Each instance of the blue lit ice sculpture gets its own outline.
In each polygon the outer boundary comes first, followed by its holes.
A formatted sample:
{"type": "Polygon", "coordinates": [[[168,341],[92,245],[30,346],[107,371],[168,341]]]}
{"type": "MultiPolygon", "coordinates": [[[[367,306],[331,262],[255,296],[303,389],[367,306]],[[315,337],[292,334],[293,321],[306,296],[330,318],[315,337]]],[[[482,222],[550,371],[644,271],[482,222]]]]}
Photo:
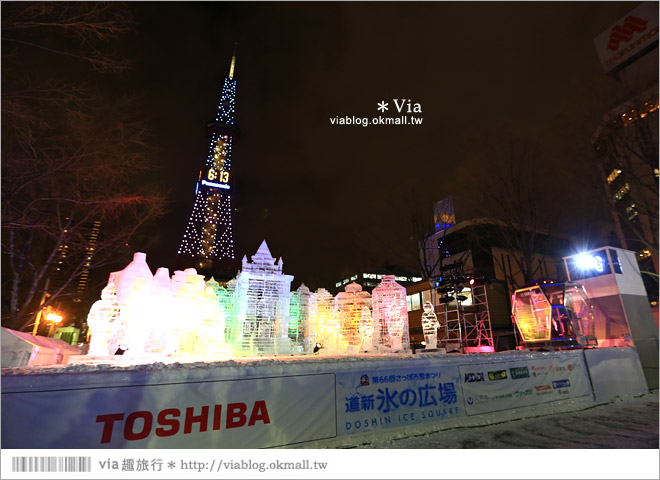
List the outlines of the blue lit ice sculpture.
{"type": "Polygon", "coordinates": [[[335,306],[339,316],[341,332],[341,353],[354,354],[358,353],[362,340],[359,330],[359,325],[363,307],[371,308],[371,296],[367,291],[362,291],[362,287],[357,283],[353,282],[345,286],[345,292],[339,292],[335,298],[335,306]]]}
{"type": "Polygon", "coordinates": [[[101,291],[101,300],[96,301],[91,308],[87,318],[87,324],[92,334],[89,346],[88,354],[104,356],[115,354],[116,348],[111,351],[111,343],[119,326],[119,320],[120,306],[117,300],[115,284],[111,282],[101,291]]]}
{"type": "Polygon", "coordinates": [[[406,293],[405,287],[396,283],[394,275],[384,275],[380,284],[372,291],[373,316],[375,328],[381,331],[375,341],[375,345],[380,351],[401,352],[406,352],[410,350],[406,293]]]}
{"type": "Polygon", "coordinates": [[[424,312],[422,315],[422,327],[426,343],[425,348],[428,349],[437,349],[437,330],[440,326],[436,315],[434,311],[434,305],[428,301],[423,304],[424,312]]]}
{"type": "Polygon", "coordinates": [[[291,352],[291,345],[288,336],[288,328],[290,301],[290,288],[293,276],[282,274],[283,261],[276,262],[272,256],[264,240],[249,264],[245,256],[242,262],[242,269],[236,278],[235,296],[238,327],[237,341],[234,347],[234,355],[273,355],[291,352]]]}

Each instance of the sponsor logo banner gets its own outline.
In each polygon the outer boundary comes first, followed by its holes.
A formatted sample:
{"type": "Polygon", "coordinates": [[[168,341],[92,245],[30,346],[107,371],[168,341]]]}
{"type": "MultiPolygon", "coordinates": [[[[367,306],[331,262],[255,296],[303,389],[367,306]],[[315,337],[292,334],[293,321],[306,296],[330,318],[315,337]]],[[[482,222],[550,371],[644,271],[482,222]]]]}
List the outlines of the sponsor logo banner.
{"type": "Polygon", "coordinates": [[[2,445],[6,448],[199,448],[254,448],[279,446],[336,436],[335,418],[332,413],[335,407],[335,375],[331,373],[254,379],[211,381],[195,381],[154,385],[98,386],[42,391],[2,393],[2,445]],[[46,418],[34,412],[48,412],[46,418]]]}
{"type": "Polygon", "coordinates": [[[658,6],[652,2],[645,2],[631,11],[593,40],[605,72],[609,72],[658,40],[658,6]]]}
{"type": "Polygon", "coordinates": [[[523,366],[525,367],[518,367],[510,368],[509,370],[512,379],[517,379],[528,378],[530,377],[529,370],[527,366],[523,366]]]}
{"type": "MultiPolygon", "coordinates": [[[[462,377],[457,366],[439,366],[433,367],[409,368],[344,372],[337,372],[337,422],[339,435],[349,435],[376,431],[408,425],[437,422],[465,416],[463,398],[460,383],[462,377]]],[[[475,372],[469,378],[476,382],[483,381],[483,372],[475,372]]]]}
{"type": "Polygon", "coordinates": [[[466,415],[474,415],[516,408],[591,394],[591,389],[584,364],[582,351],[561,353],[543,358],[523,360],[508,363],[463,365],[459,367],[461,377],[465,380],[462,384],[466,415]],[[488,382],[465,381],[487,368],[488,382]]]}

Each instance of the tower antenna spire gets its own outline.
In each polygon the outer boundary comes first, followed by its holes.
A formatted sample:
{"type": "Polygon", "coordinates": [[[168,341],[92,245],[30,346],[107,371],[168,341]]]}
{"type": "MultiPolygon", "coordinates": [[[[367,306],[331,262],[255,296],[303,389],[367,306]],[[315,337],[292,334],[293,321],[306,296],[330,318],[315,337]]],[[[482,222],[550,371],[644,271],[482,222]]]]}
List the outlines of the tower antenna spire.
{"type": "Polygon", "coordinates": [[[238,43],[239,42],[234,42],[234,49],[229,73],[228,77],[229,79],[233,79],[234,72],[235,68],[236,54],[236,50],[238,43]]]}

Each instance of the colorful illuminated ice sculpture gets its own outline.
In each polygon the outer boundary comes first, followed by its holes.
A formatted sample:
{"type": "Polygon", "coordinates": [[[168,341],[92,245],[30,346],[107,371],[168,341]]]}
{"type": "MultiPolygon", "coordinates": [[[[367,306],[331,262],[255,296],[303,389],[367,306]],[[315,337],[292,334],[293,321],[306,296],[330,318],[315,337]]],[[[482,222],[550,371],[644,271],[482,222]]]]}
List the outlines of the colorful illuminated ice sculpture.
{"type": "Polygon", "coordinates": [[[138,356],[144,354],[146,341],[155,323],[153,318],[150,314],[150,301],[153,278],[151,271],[146,262],[146,253],[136,252],[131,263],[124,269],[111,275],[117,288],[117,299],[121,307],[120,316],[120,330],[116,339],[116,343],[120,348],[127,347],[126,356],[138,356]]]}
{"type": "Polygon", "coordinates": [[[293,344],[293,348],[296,353],[312,352],[317,340],[318,331],[318,327],[312,320],[316,307],[316,300],[315,296],[306,285],[301,284],[299,288],[291,294],[290,320],[289,323],[289,337],[293,344]]]}
{"type": "Polygon", "coordinates": [[[312,321],[319,326],[319,330],[318,343],[322,344],[322,350],[320,353],[325,354],[334,355],[339,353],[339,338],[340,328],[338,316],[335,309],[333,296],[325,288],[320,288],[315,292],[316,304],[316,314],[312,321]]]}
{"type": "Polygon", "coordinates": [[[425,339],[426,349],[437,349],[437,330],[440,326],[436,315],[434,311],[434,305],[428,301],[423,304],[424,312],[422,315],[422,327],[425,339]]]}
{"type": "Polygon", "coordinates": [[[381,330],[378,338],[374,338],[375,346],[381,351],[401,352],[410,350],[408,324],[408,319],[406,295],[406,291],[404,287],[396,283],[394,275],[384,275],[380,284],[373,290],[372,297],[374,325],[381,330]]]}
{"type": "Polygon", "coordinates": [[[120,306],[117,300],[116,289],[115,284],[111,282],[101,291],[101,300],[96,301],[91,308],[87,318],[87,323],[92,334],[89,346],[88,355],[114,355],[116,348],[111,350],[111,343],[116,331],[119,326],[119,320],[120,306]]]}
{"type": "Polygon", "coordinates": [[[152,282],[150,315],[156,322],[149,336],[145,345],[145,353],[152,354],[162,354],[166,349],[166,343],[170,332],[175,329],[174,319],[172,313],[172,285],[168,268],[161,267],[157,269],[152,282]]]}
{"type": "Polygon", "coordinates": [[[359,331],[362,340],[360,348],[360,352],[369,353],[373,351],[374,324],[370,309],[365,305],[362,309],[360,316],[359,331]]]}
{"type": "Polygon", "coordinates": [[[205,282],[203,275],[198,275],[195,269],[189,268],[182,271],[175,271],[172,278],[173,300],[173,309],[175,324],[168,347],[168,353],[186,357],[196,356],[198,349],[197,340],[198,332],[202,325],[202,307],[205,282]]]}
{"type": "Polygon", "coordinates": [[[338,315],[340,323],[341,341],[341,347],[342,353],[353,354],[357,354],[362,343],[362,339],[359,330],[361,316],[363,307],[371,308],[371,295],[367,292],[362,290],[362,286],[357,283],[353,282],[345,286],[345,292],[339,292],[335,298],[335,305],[338,315]]]}
{"type": "Polygon", "coordinates": [[[230,352],[225,341],[225,321],[224,310],[221,306],[220,301],[223,295],[224,290],[212,277],[206,283],[204,288],[202,306],[202,323],[198,332],[196,344],[195,353],[205,359],[214,359],[225,358],[229,356],[230,352]]]}
{"type": "Polygon", "coordinates": [[[291,353],[291,344],[288,337],[288,328],[290,301],[290,288],[293,276],[282,274],[283,263],[281,257],[277,263],[272,256],[264,239],[250,264],[244,256],[242,263],[242,269],[236,278],[235,292],[238,328],[238,336],[233,353],[240,355],[272,355],[286,353],[291,353]]]}

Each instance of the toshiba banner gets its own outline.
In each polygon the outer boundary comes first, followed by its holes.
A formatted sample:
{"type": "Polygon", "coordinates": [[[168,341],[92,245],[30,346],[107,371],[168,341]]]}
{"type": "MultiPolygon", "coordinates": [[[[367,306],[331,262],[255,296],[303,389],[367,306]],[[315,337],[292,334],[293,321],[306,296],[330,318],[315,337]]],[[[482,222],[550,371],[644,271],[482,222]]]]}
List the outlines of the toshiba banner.
{"type": "Polygon", "coordinates": [[[9,448],[252,448],[280,446],[337,436],[333,411],[335,407],[335,374],[313,374],[282,377],[230,380],[185,382],[153,385],[97,386],[66,388],[24,392],[2,392],[2,447],[9,448]]]}
{"type": "Polygon", "coordinates": [[[339,435],[349,435],[382,430],[389,428],[442,421],[464,417],[462,393],[460,389],[460,380],[457,366],[438,365],[413,368],[404,368],[342,372],[337,373],[337,414],[339,435]]]}
{"type": "Polygon", "coordinates": [[[581,396],[590,395],[592,392],[582,352],[571,353],[558,353],[547,357],[503,363],[489,363],[461,365],[460,370],[466,413],[472,415],[511,409],[581,396]]]}
{"type": "Polygon", "coordinates": [[[605,72],[609,72],[649,46],[658,41],[658,2],[646,2],[641,4],[619,20],[613,25],[594,39],[595,45],[605,72]]]}

